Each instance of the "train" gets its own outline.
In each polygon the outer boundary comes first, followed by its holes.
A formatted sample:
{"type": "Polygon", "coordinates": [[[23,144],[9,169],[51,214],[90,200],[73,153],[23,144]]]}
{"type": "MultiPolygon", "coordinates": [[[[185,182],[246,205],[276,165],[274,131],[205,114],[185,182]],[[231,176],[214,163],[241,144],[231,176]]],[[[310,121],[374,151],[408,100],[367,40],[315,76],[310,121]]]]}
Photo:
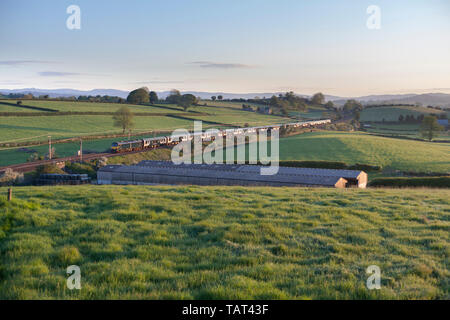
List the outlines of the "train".
{"type": "MultiPolygon", "coordinates": [[[[210,141],[214,138],[211,132],[199,132],[187,135],[169,136],[163,136],[127,141],[113,142],[111,146],[111,153],[118,153],[144,150],[157,148],[163,146],[168,146],[175,145],[181,142],[194,139],[195,136],[200,136],[200,140],[210,141]]],[[[264,126],[239,128],[222,130],[218,130],[217,136],[224,137],[230,134],[235,136],[247,133],[256,133],[260,131],[266,131],[270,132],[273,130],[278,130],[283,127],[286,128],[310,127],[332,123],[330,119],[322,119],[320,120],[306,121],[281,124],[277,124],[264,126]]]]}

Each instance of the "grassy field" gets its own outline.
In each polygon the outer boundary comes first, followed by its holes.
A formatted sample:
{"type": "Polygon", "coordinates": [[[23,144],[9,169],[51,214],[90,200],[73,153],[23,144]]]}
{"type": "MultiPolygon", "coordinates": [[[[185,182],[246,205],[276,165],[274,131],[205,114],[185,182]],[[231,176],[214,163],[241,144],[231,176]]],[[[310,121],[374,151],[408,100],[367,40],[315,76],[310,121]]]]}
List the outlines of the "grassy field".
{"type": "MultiPolygon", "coordinates": [[[[11,142],[38,141],[45,141],[50,134],[54,139],[76,137],[82,135],[93,135],[107,133],[119,133],[120,129],[114,127],[112,117],[108,115],[64,115],[62,116],[52,116],[0,117],[0,143],[11,142]]],[[[246,123],[250,125],[257,125],[286,122],[288,119],[227,108],[207,107],[199,106],[190,108],[189,111],[201,112],[209,115],[204,116],[193,114],[185,119],[178,119],[166,116],[135,117],[135,124],[134,131],[165,130],[180,128],[193,129],[193,120],[201,120],[219,123],[225,123],[242,126],[246,123]]],[[[34,101],[30,100],[23,104],[40,107],[44,107],[61,111],[74,111],[78,112],[97,111],[115,112],[122,104],[75,102],[43,101],[34,101]]],[[[174,105],[148,106],[129,105],[133,112],[162,113],[177,115],[177,113],[184,112],[181,108],[174,105]]],[[[0,105],[0,111],[9,112],[33,112],[33,110],[4,105],[0,105]]]]}
{"type": "MultiPolygon", "coordinates": [[[[0,150],[0,166],[4,166],[26,162],[35,151],[40,156],[45,156],[48,152],[48,145],[42,145],[40,146],[34,146],[22,148],[17,148],[0,150]]],[[[89,152],[107,152],[110,148],[113,142],[129,139],[127,138],[113,138],[89,140],[83,140],[83,148],[85,155],[89,152]]],[[[64,143],[54,144],[54,148],[58,157],[62,157],[75,156],[80,148],[80,144],[79,141],[64,143]]],[[[145,137],[158,136],[163,133],[155,133],[153,134],[146,134],[145,137]]],[[[140,139],[144,136],[136,136],[132,135],[130,139],[140,139]]],[[[152,150],[151,153],[156,150],[152,150]]]]}
{"type": "MultiPolygon", "coordinates": [[[[420,132],[420,124],[416,123],[417,124],[411,123],[372,123],[370,128],[365,128],[367,132],[372,133],[393,136],[402,136],[419,139],[424,139],[420,132]]],[[[440,131],[437,135],[433,140],[450,140],[450,136],[448,131],[440,131]]]]}
{"type": "Polygon", "coordinates": [[[233,108],[241,110],[243,104],[252,106],[255,110],[259,106],[264,106],[261,104],[245,102],[237,102],[225,101],[221,101],[215,100],[217,101],[206,100],[202,100],[200,103],[200,104],[207,103],[208,106],[213,106],[222,107],[233,108]]]}
{"type": "MultiPolygon", "coordinates": [[[[404,118],[407,115],[414,115],[417,119],[417,116],[422,114],[427,115],[432,114],[437,116],[440,114],[445,113],[445,111],[422,107],[406,106],[393,106],[391,107],[381,107],[365,108],[361,113],[360,121],[374,121],[381,122],[384,118],[386,122],[387,121],[398,121],[399,116],[403,115],[404,118]]],[[[446,114],[450,115],[450,113],[446,114]]]]}
{"type": "Polygon", "coordinates": [[[33,112],[42,112],[42,111],[30,109],[24,108],[17,106],[13,106],[2,104],[0,102],[0,112],[15,112],[13,113],[20,112],[28,112],[26,113],[33,112]]]}
{"type": "Polygon", "coordinates": [[[304,119],[312,119],[310,120],[320,119],[324,118],[324,113],[329,113],[329,110],[322,106],[308,106],[308,110],[303,112],[299,111],[291,111],[289,112],[289,116],[293,116],[298,117],[304,119]]]}
{"type": "Polygon", "coordinates": [[[206,121],[211,121],[225,123],[234,125],[239,126],[243,126],[247,123],[251,126],[256,126],[266,124],[275,124],[288,122],[292,122],[292,119],[276,116],[260,114],[255,112],[244,111],[236,108],[236,110],[228,108],[207,107],[201,106],[196,106],[189,109],[195,111],[203,113],[208,113],[210,116],[201,116],[193,114],[189,118],[206,121]]]}
{"type": "Polygon", "coordinates": [[[340,161],[350,164],[361,163],[381,166],[385,169],[419,172],[450,172],[450,144],[446,143],[432,143],[428,142],[404,140],[392,138],[379,137],[361,133],[333,132],[311,132],[280,139],[280,160],[313,160],[340,161]]]}
{"type": "MultiPolygon", "coordinates": [[[[47,136],[51,135],[53,139],[60,138],[78,137],[76,136],[115,133],[121,133],[122,130],[113,126],[113,121],[112,116],[96,116],[72,115],[70,116],[60,116],[18,117],[0,117],[0,142],[29,141],[43,141],[47,140],[47,136]]],[[[180,128],[193,129],[193,121],[160,116],[153,117],[134,117],[135,126],[133,131],[166,130],[180,128]]]]}
{"type": "MultiPolygon", "coordinates": [[[[289,299],[450,299],[448,278],[450,192],[446,190],[356,190],[285,188],[196,187],[82,186],[78,187],[30,187],[14,189],[15,200],[9,203],[0,199],[0,250],[2,263],[0,267],[0,299],[289,299]],[[81,268],[81,291],[66,289],[66,267],[73,264],[81,268]],[[366,290],[366,270],[370,264],[381,268],[381,290],[366,290]]],[[[0,188],[1,195],[7,191],[0,188]]]]}
{"type": "MultiPolygon", "coordinates": [[[[163,108],[156,106],[145,106],[124,104],[108,103],[75,102],[67,101],[24,100],[23,105],[36,107],[47,108],[63,112],[116,112],[121,106],[127,106],[132,112],[139,113],[176,113],[180,111],[163,108]]],[[[18,107],[8,106],[0,104],[0,111],[1,113],[4,107],[9,108],[2,112],[19,112],[24,111],[29,112],[33,112],[33,110],[18,107]]],[[[0,100],[0,102],[6,102],[15,104],[18,101],[12,100],[0,100]]]]}

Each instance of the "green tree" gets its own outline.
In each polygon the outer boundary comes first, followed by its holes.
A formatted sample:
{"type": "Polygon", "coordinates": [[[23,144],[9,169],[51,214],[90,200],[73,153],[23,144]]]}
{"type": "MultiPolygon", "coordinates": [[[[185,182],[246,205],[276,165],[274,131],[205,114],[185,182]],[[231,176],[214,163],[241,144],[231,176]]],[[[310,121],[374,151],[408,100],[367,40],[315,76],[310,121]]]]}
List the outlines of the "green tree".
{"type": "Polygon", "coordinates": [[[124,134],[126,129],[131,129],[134,125],[133,119],[134,115],[133,114],[128,107],[124,106],[121,106],[116,112],[113,116],[114,124],[115,127],[119,127],[123,129],[124,134]]]}
{"type": "Polygon", "coordinates": [[[213,101],[217,100],[216,99],[216,96],[212,96],[211,99],[213,101]]]}
{"type": "Polygon", "coordinates": [[[325,98],[323,94],[319,92],[319,93],[314,94],[311,99],[311,102],[314,104],[321,105],[325,102],[325,98]]]}
{"type": "Polygon", "coordinates": [[[278,107],[279,103],[279,99],[274,95],[273,95],[270,100],[269,103],[270,106],[274,107],[278,107]]]}
{"type": "Polygon", "coordinates": [[[349,99],[351,100],[347,100],[343,108],[344,111],[349,112],[358,111],[362,111],[363,109],[363,107],[361,103],[353,99],[349,99]]]}
{"type": "Polygon", "coordinates": [[[439,132],[443,130],[443,127],[438,124],[437,119],[435,116],[425,116],[422,122],[420,129],[421,134],[424,138],[429,140],[430,142],[435,137],[436,137],[439,132]]]}
{"type": "Polygon", "coordinates": [[[331,110],[334,109],[335,109],[334,103],[332,101],[328,101],[325,105],[326,108],[331,110]]]}
{"type": "Polygon", "coordinates": [[[131,91],[127,98],[127,102],[135,104],[148,103],[149,101],[149,96],[148,89],[146,88],[141,88],[131,91]]]}
{"type": "Polygon", "coordinates": [[[179,104],[179,103],[181,99],[181,94],[179,90],[173,89],[170,93],[166,98],[166,102],[174,104],[179,104]]]}
{"type": "Polygon", "coordinates": [[[197,99],[194,95],[190,94],[185,94],[181,96],[177,104],[183,108],[185,112],[188,108],[197,103],[197,99]]]}
{"type": "Polygon", "coordinates": [[[155,104],[158,100],[158,97],[156,92],[155,91],[151,91],[149,94],[149,100],[151,104],[155,104]]]}
{"type": "Polygon", "coordinates": [[[218,95],[217,98],[218,100],[222,100],[223,98],[223,96],[222,95],[218,95]]]}

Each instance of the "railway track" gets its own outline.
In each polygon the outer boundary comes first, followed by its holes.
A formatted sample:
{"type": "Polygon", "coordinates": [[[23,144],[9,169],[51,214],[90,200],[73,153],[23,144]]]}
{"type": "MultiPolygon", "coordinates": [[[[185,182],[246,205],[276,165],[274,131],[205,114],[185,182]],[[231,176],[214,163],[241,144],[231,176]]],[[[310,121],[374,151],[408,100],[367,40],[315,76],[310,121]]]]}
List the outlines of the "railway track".
{"type": "MultiPolygon", "coordinates": [[[[0,167],[0,173],[2,173],[9,168],[17,172],[28,172],[33,171],[37,167],[42,165],[51,164],[55,164],[60,162],[71,161],[75,161],[80,160],[80,156],[70,156],[72,157],[67,157],[49,160],[43,160],[13,165],[8,166],[0,167]]],[[[144,152],[150,150],[147,148],[143,148],[133,151],[128,151],[117,153],[91,153],[83,155],[83,161],[87,160],[91,160],[98,159],[102,157],[111,157],[123,155],[139,153],[144,152]]],[[[309,121],[310,125],[316,125],[312,123],[315,122],[319,124],[323,124],[318,122],[325,121],[332,122],[329,120],[320,120],[318,121],[309,121]]],[[[169,146],[168,144],[155,147],[157,148],[163,148],[169,146]]],[[[167,138],[165,137],[156,137],[149,140],[154,140],[160,138],[167,138]]],[[[301,123],[294,123],[292,124],[284,124],[287,125],[296,125],[301,123]]],[[[278,128],[282,125],[276,125],[278,128]]],[[[265,127],[272,127],[270,125],[265,127]]],[[[304,121],[303,124],[307,124],[304,121]]],[[[249,129],[248,127],[243,129],[249,129]]]]}
{"type": "MultiPolygon", "coordinates": [[[[59,162],[71,161],[75,161],[80,160],[80,156],[74,156],[70,157],[59,158],[50,160],[41,160],[37,161],[18,164],[8,166],[0,167],[0,173],[2,173],[9,168],[17,172],[25,173],[30,172],[34,170],[39,166],[49,164],[55,164],[59,162]]],[[[139,150],[137,151],[133,151],[117,153],[92,153],[83,155],[83,161],[88,160],[93,160],[98,159],[102,157],[110,157],[119,156],[138,153],[147,151],[149,150],[139,150]]]]}

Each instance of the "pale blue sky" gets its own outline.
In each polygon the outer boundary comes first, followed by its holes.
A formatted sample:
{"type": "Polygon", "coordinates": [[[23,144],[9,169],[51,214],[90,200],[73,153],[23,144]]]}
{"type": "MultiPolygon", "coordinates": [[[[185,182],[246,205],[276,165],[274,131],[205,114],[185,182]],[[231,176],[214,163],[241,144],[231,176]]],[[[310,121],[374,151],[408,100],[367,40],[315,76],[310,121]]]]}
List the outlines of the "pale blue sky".
{"type": "Polygon", "coordinates": [[[144,85],[158,91],[176,88],[184,90],[239,92],[267,92],[292,90],[298,93],[310,94],[318,91],[341,96],[387,93],[430,92],[450,92],[450,0],[355,0],[351,1],[247,0],[150,1],[48,0],[33,1],[15,0],[0,0],[0,88],[73,88],[78,89],[111,88],[128,90],[144,85]],[[66,9],[71,3],[81,7],[81,30],[67,30],[66,25],[66,9]],[[381,9],[381,30],[369,30],[366,26],[367,15],[366,10],[369,5],[378,5],[381,9]]]}

